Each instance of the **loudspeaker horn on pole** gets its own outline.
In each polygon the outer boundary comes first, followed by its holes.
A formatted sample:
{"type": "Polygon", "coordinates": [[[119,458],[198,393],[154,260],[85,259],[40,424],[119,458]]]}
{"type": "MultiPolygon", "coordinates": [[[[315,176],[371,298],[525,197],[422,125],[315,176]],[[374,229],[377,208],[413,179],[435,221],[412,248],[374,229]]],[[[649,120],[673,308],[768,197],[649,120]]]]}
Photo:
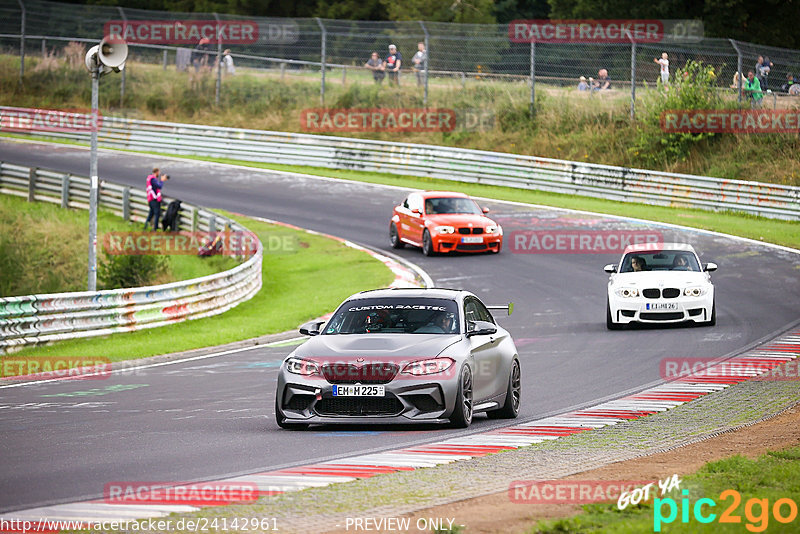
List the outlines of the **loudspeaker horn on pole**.
{"type": "Polygon", "coordinates": [[[100,76],[111,72],[118,72],[124,69],[124,65],[128,54],[128,47],[124,40],[120,38],[110,38],[106,37],[99,44],[92,47],[87,51],[85,58],[85,63],[86,67],[90,72],[96,67],[100,76]]]}

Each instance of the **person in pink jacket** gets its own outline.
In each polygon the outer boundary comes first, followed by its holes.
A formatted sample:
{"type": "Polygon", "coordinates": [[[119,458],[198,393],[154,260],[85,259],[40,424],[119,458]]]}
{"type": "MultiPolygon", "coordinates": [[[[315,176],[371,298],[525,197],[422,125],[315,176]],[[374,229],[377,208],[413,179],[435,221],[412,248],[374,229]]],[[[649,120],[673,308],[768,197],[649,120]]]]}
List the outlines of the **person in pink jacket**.
{"type": "MultiPolygon", "coordinates": [[[[153,221],[153,231],[157,231],[160,218],[161,209],[163,181],[161,179],[161,174],[159,168],[154,168],[152,172],[146,179],[146,188],[147,200],[149,207],[149,213],[144,225],[145,231],[152,218],[153,221]]],[[[164,181],[170,179],[166,173],[163,177],[164,181]]]]}

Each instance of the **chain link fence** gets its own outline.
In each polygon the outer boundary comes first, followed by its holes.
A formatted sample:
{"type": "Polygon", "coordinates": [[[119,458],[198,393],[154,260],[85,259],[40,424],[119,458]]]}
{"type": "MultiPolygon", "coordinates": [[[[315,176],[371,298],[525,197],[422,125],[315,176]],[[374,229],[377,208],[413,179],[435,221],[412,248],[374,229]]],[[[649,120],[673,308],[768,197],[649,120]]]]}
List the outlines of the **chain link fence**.
{"type": "MultiPolygon", "coordinates": [[[[607,70],[613,93],[621,97],[630,93],[631,114],[635,113],[636,89],[655,86],[659,77],[659,65],[653,61],[666,51],[672,72],[690,60],[699,60],[714,67],[720,88],[736,99],[734,73],[752,71],[760,55],[774,64],[765,82],[768,92],[764,107],[781,108],[797,101],[781,90],[789,75],[800,75],[800,51],[765,46],[725,39],[700,38],[689,42],[635,43],[518,43],[509,38],[509,25],[463,24],[418,21],[382,22],[299,18],[293,19],[248,17],[210,13],[179,13],[93,5],[74,5],[37,0],[0,0],[0,46],[4,52],[21,55],[20,78],[24,77],[25,57],[59,53],[71,42],[97,44],[110,20],[132,24],[145,21],[167,21],[184,24],[192,20],[223,24],[246,19],[258,27],[258,38],[250,42],[214,44],[205,52],[209,57],[205,70],[215,78],[215,100],[218,105],[224,88],[223,49],[229,49],[237,71],[255,70],[288,82],[292,80],[312,80],[319,85],[320,105],[332,104],[325,91],[335,84],[388,84],[393,80],[377,75],[364,66],[373,51],[384,60],[390,44],[395,44],[403,59],[398,84],[419,89],[412,103],[421,106],[452,105],[460,90],[478,90],[485,99],[528,102],[534,112],[536,89],[577,87],[581,76],[596,79],[601,68],[607,70]],[[422,42],[425,46],[427,58],[414,69],[413,57],[422,42]]],[[[129,43],[131,60],[192,72],[193,44],[129,43]]],[[[124,98],[125,75],[120,80],[121,102],[124,98]]]]}

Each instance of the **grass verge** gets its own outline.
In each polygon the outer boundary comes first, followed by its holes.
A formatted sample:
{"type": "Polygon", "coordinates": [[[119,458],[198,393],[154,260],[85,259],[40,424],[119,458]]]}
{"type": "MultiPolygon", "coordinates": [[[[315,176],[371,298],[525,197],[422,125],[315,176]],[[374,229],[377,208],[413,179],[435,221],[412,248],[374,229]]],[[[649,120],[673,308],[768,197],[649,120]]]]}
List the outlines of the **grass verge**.
{"type": "Polygon", "coordinates": [[[54,345],[28,348],[14,355],[93,356],[109,358],[112,362],[216,345],[289,330],[305,321],[331,311],[346,297],[358,291],[387,286],[395,276],[381,263],[362,251],[355,250],[335,240],[222,212],[256,233],[264,243],[271,236],[289,236],[296,245],[293,249],[272,253],[265,251],[262,268],[263,287],[252,299],[221,315],[179,323],[171,326],[82,340],[69,340],[54,345]]]}
{"type": "Polygon", "coordinates": [[[685,496],[674,490],[663,500],[674,499],[677,513],[671,522],[657,519],[670,517],[670,504],[651,502],[618,510],[616,503],[603,503],[584,505],[583,512],[570,518],[538,522],[530,529],[529,533],[546,534],[567,532],[576,533],[612,533],[631,534],[645,532],[758,532],[797,532],[797,504],[800,500],[800,447],[794,447],[779,451],[773,451],[753,460],[738,455],[707,464],[697,472],[684,478],[680,489],[690,492],[685,496]],[[716,516],[705,525],[695,517],[698,499],[710,499],[717,504],[712,508],[707,502],[699,509],[704,517],[716,516]],[[781,499],[790,499],[793,504],[783,503],[778,512],[784,517],[794,516],[789,523],[781,523],[776,519],[775,504],[781,499]],[[727,510],[733,522],[723,523],[720,516],[727,510]],[[736,498],[735,494],[722,494],[726,490],[736,490],[740,498],[736,498]],[[688,516],[682,516],[684,505],[688,516]],[[681,501],[688,498],[686,505],[681,501]]]}
{"type": "MultiPolygon", "coordinates": [[[[89,213],[83,210],[61,209],[59,205],[43,202],[28,203],[26,199],[8,195],[0,195],[0,265],[0,295],[9,296],[78,291],[85,291],[87,283],[87,232],[89,221],[89,213]]],[[[174,255],[163,257],[164,268],[146,283],[154,285],[205,276],[233,268],[237,262],[230,257],[213,257],[206,261],[191,255],[174,255]]],[[[100,209],[98,216],[98,242],[102,244],[102,235],[108,232],[141,231],[140,223],[128,223],[109,212],[100,209]]],[[[105,256],[101,247],[98,253],[99,270],[98,275],[100,289],[109,289],[103,286],[105,256]]]]}

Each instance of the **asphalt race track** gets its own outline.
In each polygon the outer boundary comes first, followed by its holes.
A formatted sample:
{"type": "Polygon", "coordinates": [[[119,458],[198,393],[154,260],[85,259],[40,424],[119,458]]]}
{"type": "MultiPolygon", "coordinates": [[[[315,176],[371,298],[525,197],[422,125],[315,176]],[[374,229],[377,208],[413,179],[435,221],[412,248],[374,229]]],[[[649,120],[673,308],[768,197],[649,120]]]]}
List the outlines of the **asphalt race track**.
{"type": "MultiPolygon", "coordinates": [[[[515,315],[498,319],[515,337],[523,368],[523,400],[519,423],[645,387],[659,380],[659,362],[666,357],[716,357],[735,352],[798,321],[800,296],[800,258],[787,252],[699,232],[679,231],[663,226],[493,202],[484,203],[505,229],[506,243],[500,256],[424,257],[417,248],[395,251],[426,270],[439,286],[471,289],[490,305],[515,301],[515,315]],[[526,254],[512,252],[511,233],[518,230],[549,229],[662,231],[665,240],[692,242],[703,260],[720,264],[715,275],[718,323],[716,327],[640,328],[609,333],[605,327],[605,264],[617,261],[620,254],[526,254]]],[[[275,423],[273,409],[277,366],[293,346],[259,348],[218,357],[142,369],[101,380],[56,382],[0,389],[0,445],[4,453],[0,475],[0,512],[102,496],[104,484],[115,481],[194,481],[270,469],[435,440],[465,432],[434,427],[318,428],[303,432],[282,431],[275,423]]],[[[392,207],[406,196],[403,190],[351,182],[300,177],[149,156],[100,151],[100,178],[143,188],[145,176],[154,165],[171,175],[164,194],[189,202],[282,221],[389,251],[388,225],[392,207]]],[[[1,141],[0,160],[87,175],[89,150],[1,141]]],[[[468,432],[482,431],[503,424],[478,415],[468,432]]],[[[320,272],[319,284],[336,284],[320,272]]]]}

